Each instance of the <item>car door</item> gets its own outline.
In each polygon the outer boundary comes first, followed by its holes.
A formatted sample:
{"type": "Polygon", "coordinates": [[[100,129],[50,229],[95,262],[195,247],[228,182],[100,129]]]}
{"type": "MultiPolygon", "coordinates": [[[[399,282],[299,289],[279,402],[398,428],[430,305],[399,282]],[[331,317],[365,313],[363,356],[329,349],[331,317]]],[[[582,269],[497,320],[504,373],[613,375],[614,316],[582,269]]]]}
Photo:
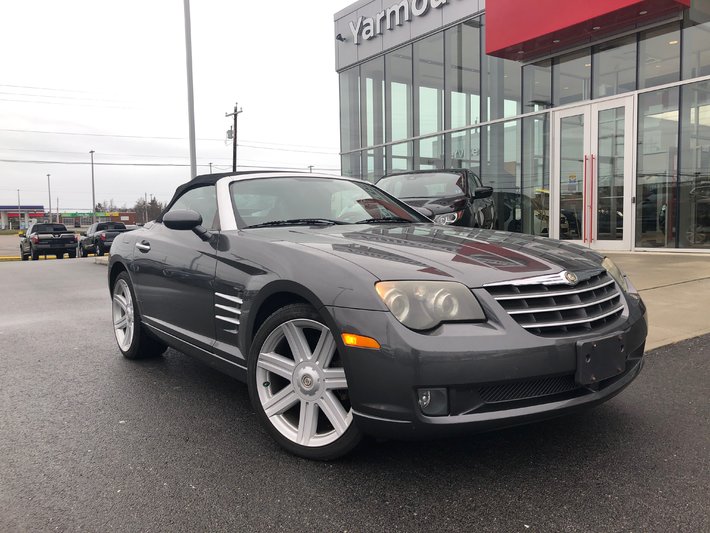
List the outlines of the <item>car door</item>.
{"type": "MultiPolygon", "coordinates": [[[[193,232],[169,229],[159,219],[148,229],[142,232],[135,245],[133,268],[134,283],[140,311],[146,322],[202,349],[211,350],[215,338],[214,317],[214,293],[213,286],[215,277],[217,237],[206,242],[193,232]]],[[[215,186],[211,185],[185,191],[167,210],[192,209],[203,216],[203,226],[218,236],[219,228],[217,213],[215,186]]]]}

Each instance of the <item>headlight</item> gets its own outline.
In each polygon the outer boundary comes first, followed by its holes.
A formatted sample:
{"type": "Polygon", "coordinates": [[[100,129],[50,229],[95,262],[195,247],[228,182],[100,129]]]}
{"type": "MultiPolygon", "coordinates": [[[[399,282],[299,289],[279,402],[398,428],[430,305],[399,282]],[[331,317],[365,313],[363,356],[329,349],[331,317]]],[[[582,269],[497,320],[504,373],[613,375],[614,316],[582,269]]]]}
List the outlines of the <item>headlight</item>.
{"type": "Polygon", "coordinates": [[[609,274],[624,291],[628,293],[629,287],[627,281],[624,274],[620,269],[609,257],[605,257],[602,263],[602,265],[606,270],[609,274]]]}
{"type": "Polygon", "coordinates": [[[425,330],[433,328],[443,322],[454,321],[480,321],[485,320],[485,315],[480,305],[470,290],[460,283],[454,282],[406,281],[378,282],[375,287],[378,294],[392,314],[404,325],[415,330],[425,330]]]}
{"type": "Polygon", "coordinates": [[[462,218],[463,211],[457,211],[459,212],[454,212],[435,216],[433,220],[435,223],[443,225],[449,225],[453,224],[462,218]]]}

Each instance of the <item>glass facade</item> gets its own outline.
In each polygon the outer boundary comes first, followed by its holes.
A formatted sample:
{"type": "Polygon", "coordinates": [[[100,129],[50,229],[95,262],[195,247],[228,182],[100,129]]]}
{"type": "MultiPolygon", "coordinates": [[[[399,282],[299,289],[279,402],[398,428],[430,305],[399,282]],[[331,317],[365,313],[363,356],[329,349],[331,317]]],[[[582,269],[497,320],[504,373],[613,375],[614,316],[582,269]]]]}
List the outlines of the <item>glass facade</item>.
{"type": "Polygon", "coordinates": [[[631,246],[638,248],[710,248],[710,80],[701,79],[710,75],[710,20],[691,20],[687,12],[681,18],[525,64],[485,55],[485,17],[476,16],[391,50],[340,72],[342,174],[375,181],[389,172],[443,168],[470,168],[493,188],[497,217],[494,228],[544,236],[552,235],[557,216],[560,220],[555,236],[579,241],[586,232],[582,209],[592,209],[584,203],[585,150],[590,124],[579,123],[580,117],[554,119],[556,108],[586,104],[620,95],[633,95],[636,110],[635,125],[622,107],[603,109],[594,120],[595,177],[596,215],[589,223],[595,225],[595,240],[621,242],[623,221],[629,221],[631,246]],[[553,159],[555,130],[563,138],[553,159]],[[631,131],[635,131],[638,143],[631,143],[631,131]],[[635,175],[625,180],[635,162],[635,175]],[[633,213],[625,212],[633,204],[633,213]]]}

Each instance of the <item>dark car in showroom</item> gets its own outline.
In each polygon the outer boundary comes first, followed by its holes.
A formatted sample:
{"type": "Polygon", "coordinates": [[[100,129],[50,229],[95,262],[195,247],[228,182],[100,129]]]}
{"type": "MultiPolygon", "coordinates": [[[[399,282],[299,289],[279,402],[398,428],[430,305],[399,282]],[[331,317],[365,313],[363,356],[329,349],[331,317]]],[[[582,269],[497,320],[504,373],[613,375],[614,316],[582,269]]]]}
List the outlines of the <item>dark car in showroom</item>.
{"type": "Polygon", "coordinates": [[[521,424],[569,413],[607,401],[634,380],[642,368],[647,327],[645,306],[633,285],[609,258],[579,246],[528,235],[434,224],[410,206],[366,181],[318,174],[253,172],[203,175],[179,187],[161,216],[141,229],[119,235],[112,245],[108,275],[114,330],[120,352],[129,359],[158,356],[170,346],[246,382],[258,420],[283,449],[310,459],[330,460],[351,451],[364,433],[382,438],[417,439],[521,424]]]}
{"type": "Polygon", "coordinates": [[[492,229],[495,221],[495,209],[492,194],[494,189],[483,185],[478,175],[468,169],[443,169],[441,170],[425,170],[404,172],[385,175],[377,181],[377,186],[414,207],[423,208],[431,213],[431,218],[438,224],[492,229]]]}

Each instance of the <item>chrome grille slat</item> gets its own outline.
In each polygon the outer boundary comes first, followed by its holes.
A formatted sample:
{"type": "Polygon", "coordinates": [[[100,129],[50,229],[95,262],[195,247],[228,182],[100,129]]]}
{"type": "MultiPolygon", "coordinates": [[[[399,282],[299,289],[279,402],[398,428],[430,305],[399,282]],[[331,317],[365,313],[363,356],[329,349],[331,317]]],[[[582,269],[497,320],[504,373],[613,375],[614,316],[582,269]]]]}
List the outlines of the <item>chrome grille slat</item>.
{"type": "Polygon", "coordinates": [[[581,324],[590,322],[594,322],[612,315],[623,310],[623,304],[609,312],[604,313],[600,315],[591,316],[584,319],[543,323],[537,323],[521,324],[521,326],[527,329],[532,328],[541,328],[554,327],[567,326],[581,324]]]}
{"type": "MultiPolygon", "coordinates": [[[[618,297],[618,293],[616,293],[601,299],[588,302],[583,302],[577,305],[559,306],[552,308],[541,308],[543,307],[536,308],[508,310],[508,314],[512,315],[530,313],[542,313],[558,311],[569,310],[584,308],[597,304],[603,303],[618,297]]],[[[557,295],[551,295],[552,297],[557,295]]]]}
{"type": "Polygon", "coordinates": [[[615,283],[612,279],[605,283],[581,289],[564,291],[552,291],[536,293],[521,293],[509,296],[496,297],[496,300],[502,301],[503,300],[516,300],[522,298],[542,298],[552,296],[550,295],[559,296],[577,294],[590,291],[608,286],[615,283]]]}
{"type": "MultiPolygon", "coordinates": [[[[596,330],[618,319],[625,309],[624,301],[620,289],[606,271],[585,273],[585,278],[574,287],[563,282],[551,283],[544,278],[533,278],[529,280],[514,280],[509,283],[497,283],[485,288],[510,317],[529,333],[549,337],[567,336],[596,330]]],[[[564,277],[565,272],[551,277],[564,277]]]]}

